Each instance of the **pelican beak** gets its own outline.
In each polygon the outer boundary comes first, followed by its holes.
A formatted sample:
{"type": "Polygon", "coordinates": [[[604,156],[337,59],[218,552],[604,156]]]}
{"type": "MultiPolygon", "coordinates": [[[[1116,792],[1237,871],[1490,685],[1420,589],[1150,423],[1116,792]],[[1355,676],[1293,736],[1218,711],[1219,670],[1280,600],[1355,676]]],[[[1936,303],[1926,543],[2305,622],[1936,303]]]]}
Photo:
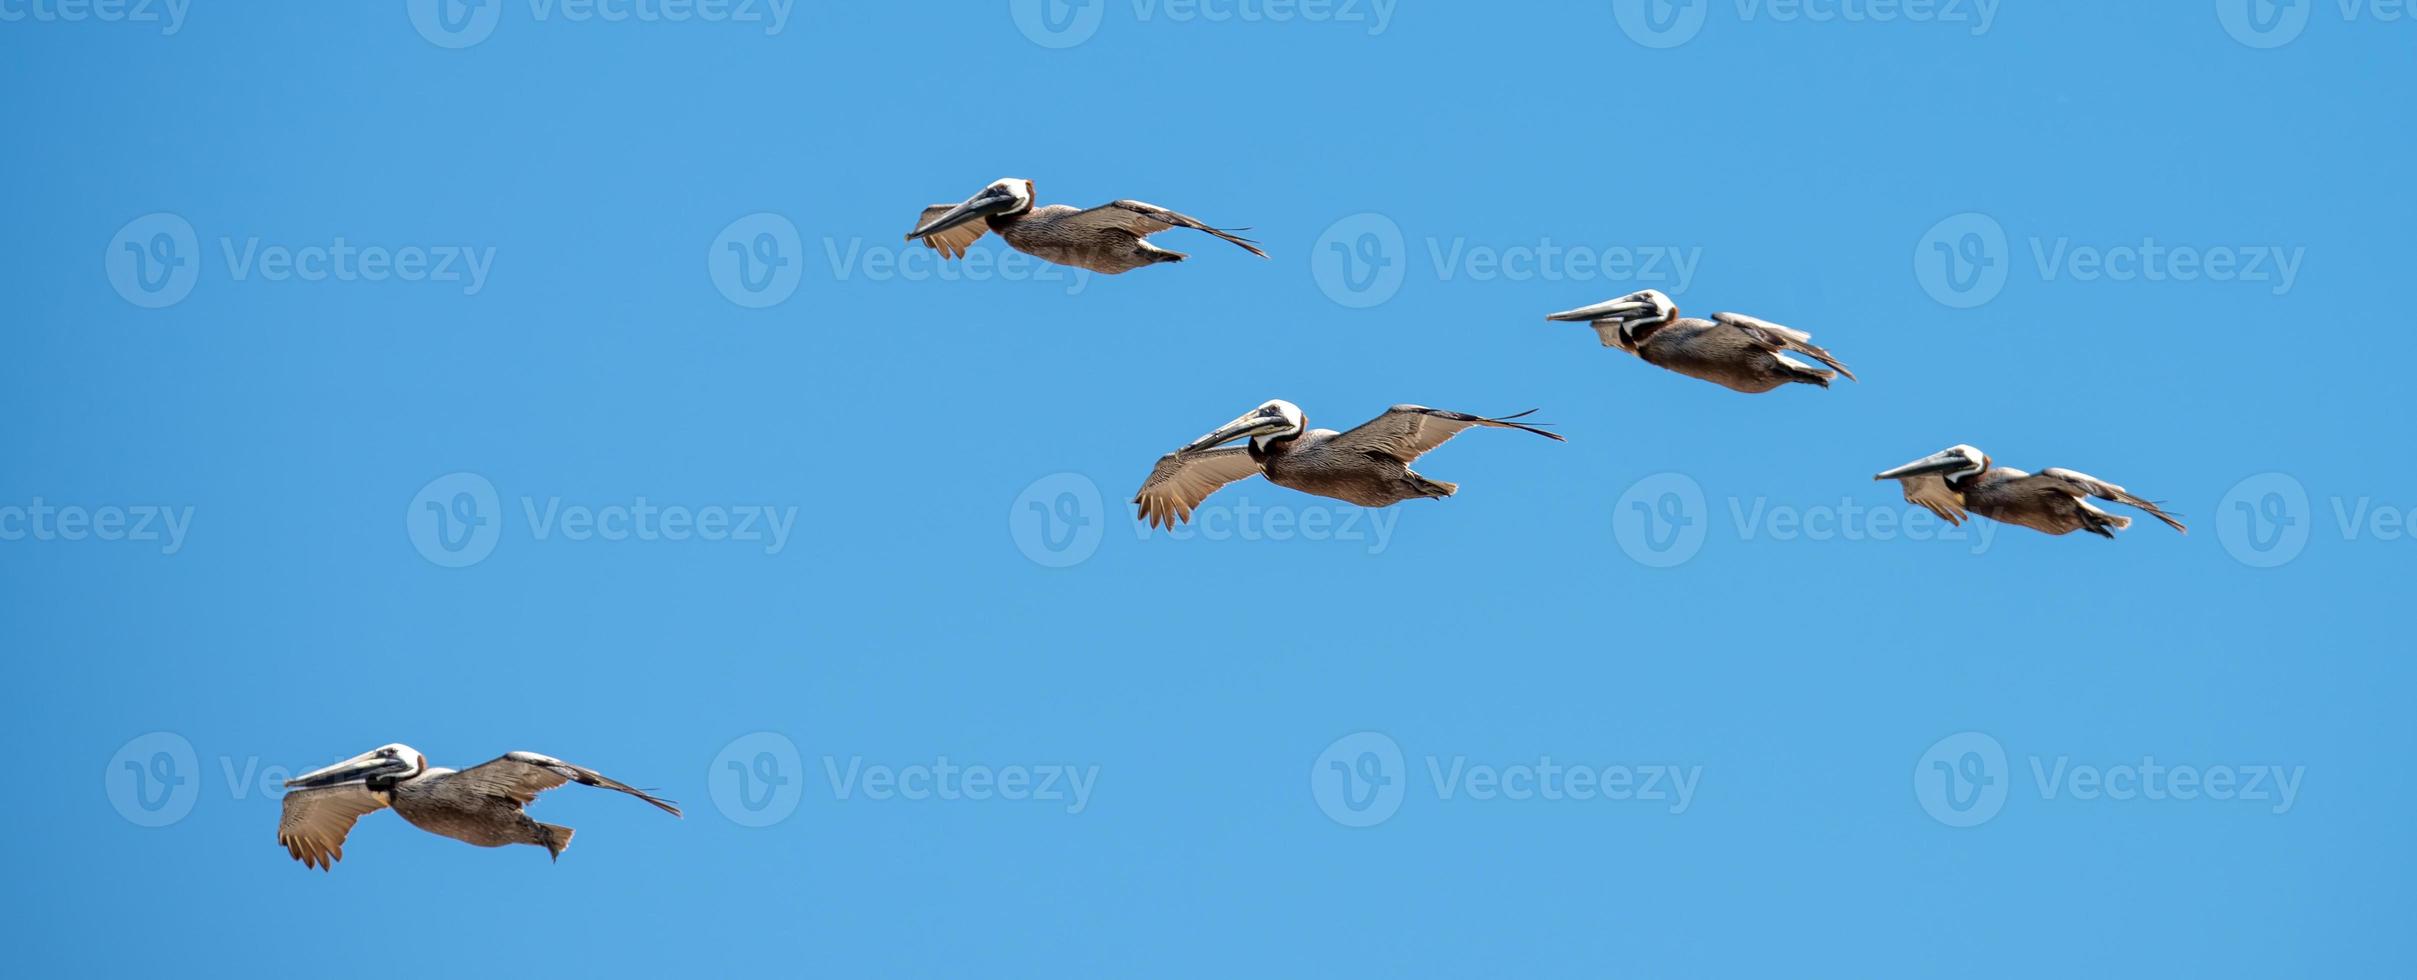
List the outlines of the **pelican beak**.
{"type": "Polygon", "coordinates": [[[381,757],[372,751],[290,779],[284,784],[287,789],[315,789],[362,782],[379,775],[392,775],[410,771],[411,765],[403,760],[381,757]]]}
{"type": "Polygon", "coordinates": [[[970,222],[1004,212],[1016,205],[1015,195],[985,189],[982,193],[978,194],[907,234],[906,239],[910,241],[948,230],[970,222]]]}
{"type": "Polygon", "coordinates": [[[1188,452],[1207,449],[1240,439],[1283,431],[1291,426],[1280,413],[1254,411],[1230,422],[1188,444],[1183,451],[1188,452]]]}
{"type": "Polygon", "coordinates": [[[1648,289],[1622,297],[1589,306],[1548,315],[1548,321],[1575,322],[1591,322],[1607,320],[1622,322],[1649,322],[1667,320],[1677,315],[1675,304],[1665,295],[1656,290],[1648,289]]]}
{"type": "Polygon", "coordinates": [[[1969,466],[1971,462],[1959,453],[1941,452],[1877,474],[1872,478],[1876,481],[1896,480],[1959,469],[1969,466]]]}

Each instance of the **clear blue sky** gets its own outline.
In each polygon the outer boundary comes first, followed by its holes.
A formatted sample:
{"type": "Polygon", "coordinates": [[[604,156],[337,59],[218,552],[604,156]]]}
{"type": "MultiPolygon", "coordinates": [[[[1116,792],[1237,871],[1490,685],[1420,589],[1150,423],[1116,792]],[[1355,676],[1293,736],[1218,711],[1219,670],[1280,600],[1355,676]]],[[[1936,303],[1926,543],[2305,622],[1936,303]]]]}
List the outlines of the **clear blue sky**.
{"type": "Polygon", "coordinates": [[[174,23],[62,18],[11,1],[0,35],[10,310],[0,381],[0,582],[12,960],[35,973],[410,974],[440,956],[496,973],[876,975],[2389,975],[2417,968],[2408,932],[2410,463],[2402,327],[2412,226],[2409,45],[2417,23],[2317,2],[2277,22],[2208,3],[1992,5],[1890,23],[1723,0],[1669,13],[1613,3],[1349,5],[1277,22],[1174,4],[797,4],[782,21],[632,19],[515,0],[463,21],[415,4],[195,4],[174,23]],[[1125,503],[1157,455],[1274,396],[1342,429],[1398,401],[1493,413],[1535,408],[1571,441],[1477,431],[1420,462],[1461,494],[1370,514],[1253,482],[1228,489],[1190,538],[1138,533],[1125,503]],[[580,834],[557,865],[536,848],[480,850],[371,815],[332,874],[302,869],[275,844],[276,778],[399,739],[456,768],[520,748],[560,755],[682,801],[686,819],[574,785],[533,811],[580,834]],[[1034,179],[1044,203],[1140,198],[1255,231],[1272,261],[1187,232],[1160,239],[1195,258],[1114,278],[1044,279],[987,239],[969,276],[900,243],[919,211],[1007,175],[1034,179]],[[1864,382],[1747,397],[1644,366],[1543,315],[1643,287],[1813,330],[1864,382]],[[1941,541],[1872,473],[1962,441],[2013,467],[2076,467],[2171,503],[2191,533],[2142,522],[2113,542],[2004,529],[1941,541]]]}

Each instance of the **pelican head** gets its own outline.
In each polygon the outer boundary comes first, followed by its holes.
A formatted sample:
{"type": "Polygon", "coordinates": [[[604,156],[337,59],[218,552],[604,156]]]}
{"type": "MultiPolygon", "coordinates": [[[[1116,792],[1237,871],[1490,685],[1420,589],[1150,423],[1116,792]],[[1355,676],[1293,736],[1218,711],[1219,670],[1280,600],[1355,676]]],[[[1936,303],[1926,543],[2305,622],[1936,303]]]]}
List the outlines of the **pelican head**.
{"type": "Polygon", "coordinates": [[[1609,301],[1549,315],[1548,321],[1589,322],[1594,326],[1604,345],[1634,352],[1653,331],[1677,319],[1679,310],[1668,296],[1655,289],[1647,289],[1609,301]]]}
{"type": "Polygon", "coordinates": [[[382,790],[403,779],[417,774],[426,769],[425,756],[408,746],[400,743],[391,743],[335,764],[294,777],[285,783],[287,789],[316,789],[351,784],[364,784],[375,790],[382,790]]]}
{"type": "Polygon", "coordinates": [[[1874,480],[1898,480],[1939,473],[1950,484],[1985,472],[1991,465],[1990,457],[1978,448],[1967,444],[1960,444],[1926,457],[1874,475],[1874,480]]]}
{"type": "Polygon", "coordinates": [[[1246,437],[1251,438],[1255,446],[1264,449],[1269,440],[1297,436],[1306,430],[1306,415],[1293,403],[1280,399],[1273,399],[1185,446],[1186,451],[1202,450],[1246,437]]]}
{"type": "Polygon", "coordinates": [[[1028,211],[1034,206],[1035,192],[1033,181],[1019,178],[1001,178],[988,185],[980,192],[929,222],[908,233],[905,238],[911,241],[944,231],[976,220],[1028,211]]]}

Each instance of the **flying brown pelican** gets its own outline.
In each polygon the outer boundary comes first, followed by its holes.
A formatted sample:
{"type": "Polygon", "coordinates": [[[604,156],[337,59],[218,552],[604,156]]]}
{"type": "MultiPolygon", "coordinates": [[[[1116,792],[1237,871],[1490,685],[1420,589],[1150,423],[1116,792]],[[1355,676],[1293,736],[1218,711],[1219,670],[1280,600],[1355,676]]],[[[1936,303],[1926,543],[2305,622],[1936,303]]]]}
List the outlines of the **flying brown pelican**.
{"type": "Polygon", "coordinates": [[[1710,320],[1680,317],[1673,301],[1659,290],[1648,289],[1613,300],[1547,316],[1550,321],[1591,322],[1604,346],[1624,350],[1660,367],[1747,393],[1764,393],[1789,382],[1827,386],[1838,373],[1854,381],[1856,375],[1824,349],[1811,343],[1811,334],[1742,314],[1716,311],[1710,320]],[[1835,371],[1816,368],[1786,356],[1791,351],[1812,357],[1835,371]]]}
{"type": "Polygon", "coordinates": [[[428,767],[425,757],[405,744],[393,743],[287,781],[278,838],[296,860],[328,871],[342,857],[344,840],[359,817],[390,806],[412,826],[486,848],[518,843],[543,846],[557,859],[574,834],[573,828],[535,822],[523,810],[539,793],[571,781],[628,793],[678,817],[680,810],[671,802],[567,762],[531,752],[514,751],[492,761],[462,771],[428,767]]]}
{"type": "Polygon", "coordinates": [[[1267,255],[1253,242],[1180,213],[1139,201],[1121,200],[1089,209],[1052,205],[1035,208],[1034,182],[1018,178],[1001,178],[960,204],[935,204],[923,210],[920,224],[905,236],[910,241],[919,239],[948,258],[960,258],[985,229],[997,231],[1009,246],[1048,261],[1114,275],[1149,264],[1183,261],[1189,255],[1157,247],[1146,240],[1147,236],[1176,227],[1199,229],[1266,259],[1267,255]]]}
{"type": "Polygon", "coordinates": [[[2086,501],[2092,497],[2138,508],[2177,530],[2186,532],[2184,525],[2153,502],[2135,496],[2121,487],[2073,470],[2052,467],[2034,475],[2018,469],[1993,466],[1989,456],[1971,445],[1957,445],[1925,458],[1874,475],[1875,480],[1900,480],[1907,501],[1924,506],[1953,524],[1960,524],[1967,512],[2060,536],[2078,529],[2112,539],[2113,531],[2129,527],[2131,518],[2105,512],[2086,501]]]}
{"type": "Polygon", "coordinates": [[[1275,399],[1173,452],[1162,456],[1136,496],[1141,518],[1154,526],[1170,527],[1188,520],[1201,501],[1226,484],[1260,474],[1274,484],[1367,507],[1385,507],[1407,499],[1449,497],[1458,485],[1429,479],[1409,469],[1408,464],[1470,426],[1518,429],[1566,442],[1562,436],[1513,420],[1533,414],[1534,409],[1496,419],[1411,405],[1395,405],[1376,418],[1347,432],[1307,428],[1305,415],[1294,403],[1275,399]],[[1245,446],[1214,448],[1247,437],[1245,446]]]}

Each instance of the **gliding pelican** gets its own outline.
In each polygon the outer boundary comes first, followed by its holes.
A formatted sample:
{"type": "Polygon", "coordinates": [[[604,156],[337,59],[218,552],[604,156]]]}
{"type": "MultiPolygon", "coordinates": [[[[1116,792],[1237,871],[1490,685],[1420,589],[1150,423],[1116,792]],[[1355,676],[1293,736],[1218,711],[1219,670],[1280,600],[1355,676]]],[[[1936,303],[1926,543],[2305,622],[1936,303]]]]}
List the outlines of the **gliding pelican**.
{"type": "Polygon", "coordinates": [[[2177,530],[2187,532],[2183,524],[2155,503],[2132,495],[2121,487],[2072,470],[2051,467],[2035,475],[2018,469],[1993,466],[1989,456],[1971,445],[1957,445],[1928,457],[1874,475],[1875,480],[1900,480],[1906,500],[1923,506],[1954,524],[1960,524],[1966,512],[2060,536],[2079,529],[2111,539],[2114,531],[2128,528],[2131,518],[2105,512],[2087,501],[2092,497],[2136,507],[2177,530]]]}
{"type": "Polygon", "coordinates": [[[1138,201],[1122,200],[1085,210],[1058,204],[1034,208],[1034,182],[1018,178],[1001,178],[960,204],[935,204],[923,210],[919,225],[905,236],[908,241],[920,240],[947,258],[959,258],[986,229],[996,231],[1013,248],[1048,261],[1105,274],[1116,274],[1146,265],[1183,261],[1189,255],[1157,247],[1146,240],[1147,236],[1176,227],[1199,229],[1266,259],[1267,255],[1253,242],[1180,213],[1138,201]]]}
{"type": "Polygon", "coordinates": [[[571,781],[628,793],[678,817],[680,811],[673,803],[581,767],[536,753],[516,751],[463,771],[428,767],[425,757],[408,746],[396,742],[287,781],[278,838],[296,860],[328,871],[342,857],[344,840],[359,817],[390,806],[412,826],[483,847],[528,843],[545,847],[557,859],[574,834],[573,828],[536,822],[522,811],[539,793],[571,781]]]}
{"type": "Polygon", "coordinates": [[[1648,289],[1613,300],[1547,316],[1548,321],[1591,322],[1604,346],[1622,349],[1660,367],[1747,393],[1762,393],[1792,382],[1826,387],[1837,374],[1856,381],[1855,375],[1823,348],[1811,344],[1811,334],[1741,314],[1716,311],[1710,320],[1679,317],[1676,305],[1658,290],[1648,289]],[[1833,370],[1823,370],[1788,358],[1787,351],[1808,355],[1833,370]]]}
{"type": "Polygon", "coordinates": [[[1410,470],[1408,464],[1467,428],[1477,426],[1517,429],[1565,442],[1562,436],[1513,420],[1532,414],[1533,410],[1496,419],[1411,405],[1395,405],[1378,417],[1347,432],[1306,428],[1305,414],[1292,403],[1277,398],[1161,458],[1134,499],[1141,518],[1152,525],[1171,527],[1188,519],[1202,500],[1224,485],[1258,474],[1277,485],[1366,507],[1385,507],[1407,499],[1448,497],[1457,491],[1457,484],[1432,480],[1410,470]],[[1243,437],[1250,441],[1243,447],[1214,448],[1243,437]]]}

